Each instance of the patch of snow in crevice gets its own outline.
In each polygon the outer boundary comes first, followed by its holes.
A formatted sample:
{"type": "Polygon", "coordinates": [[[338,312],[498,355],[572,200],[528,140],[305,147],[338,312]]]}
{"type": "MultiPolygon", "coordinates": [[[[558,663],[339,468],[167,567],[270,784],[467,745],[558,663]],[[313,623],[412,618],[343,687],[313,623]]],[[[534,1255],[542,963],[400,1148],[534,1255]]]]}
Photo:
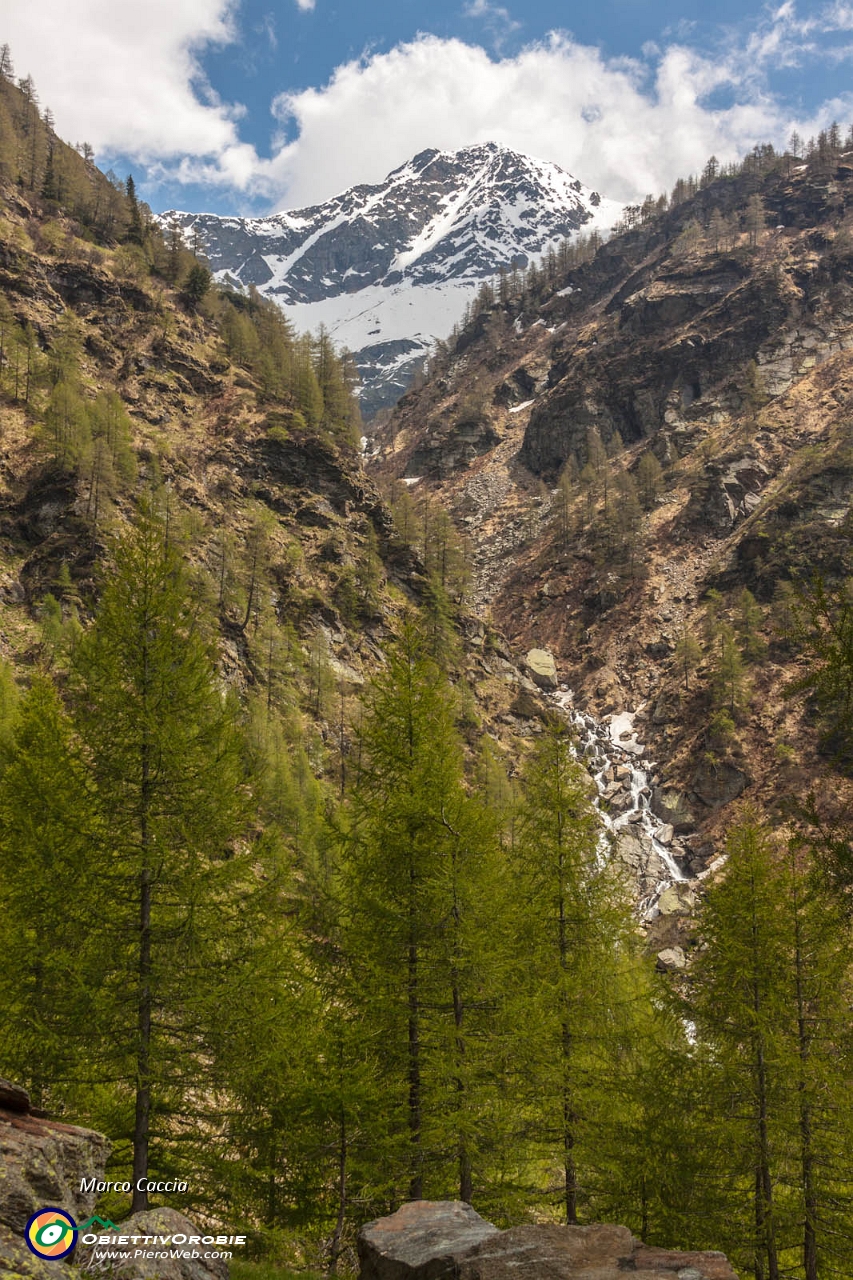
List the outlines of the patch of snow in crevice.
{"type": "Polygon", "coordinates": [[[509,413],[515,414],[520,412],[534,403],[533,398],[510,408],[509,413]]]}

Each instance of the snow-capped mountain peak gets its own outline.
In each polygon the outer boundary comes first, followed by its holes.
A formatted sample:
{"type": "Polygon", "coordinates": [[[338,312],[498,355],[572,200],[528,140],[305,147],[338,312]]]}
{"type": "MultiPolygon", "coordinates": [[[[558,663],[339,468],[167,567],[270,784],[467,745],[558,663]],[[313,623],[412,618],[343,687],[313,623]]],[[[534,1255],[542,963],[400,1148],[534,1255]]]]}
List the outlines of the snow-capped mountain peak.
{"type": "Polygon", "coordinates": [[[612,226],[621,213],[621,205],[603,198],[553,163],[525,156],[491,142],[449,152],[429,148],[403,164],[378,185],[358,185],[319,205],[252,219],[170,212],[162,215],[163,222],[178,221],[185,233],[201,240],[216,277],[241,289],[251,285],[280,303],[299,330],[325,325],[337,343],[353,351],[364,381],[363,405],[367,413],[401,395],[413,370],[436,338],[445,338],[483,282],[514,262],[523,266],[568,235],[612,226]]]}

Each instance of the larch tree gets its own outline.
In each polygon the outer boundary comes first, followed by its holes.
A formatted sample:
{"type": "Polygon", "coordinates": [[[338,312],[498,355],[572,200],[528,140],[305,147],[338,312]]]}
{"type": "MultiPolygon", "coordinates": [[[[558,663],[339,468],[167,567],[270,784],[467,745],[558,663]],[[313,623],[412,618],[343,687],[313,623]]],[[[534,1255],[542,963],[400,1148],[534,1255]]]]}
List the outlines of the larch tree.
{"type": "MultiPolygon", "coordinates": [[[[75,649],[72,686],[77,708],[75,722],[86,757],[102,836],[91,852],[99,871],[101,991],[109,994],[102,1031],[116,1081],[132,1092],[134,1114],[130,1132],[134,1186],[148,1175],[154,1134],[165,1144],[164,1118],[197,1083],[205,1031],[232,978],[242,971],[239,960],[248,944],[240,922],[244,901],[254,888],[248,855],[238,847],[247,812],[239,742],[232,706],[217,685],[212,650],[193,602],[178,558],[164,543],[164,530],[146,515],[117,548],[115,570],[105,588],[96,621],[75,649]]],[[[134,1190],[133,1211],[148,1207],[145,1190],[134,1190]]]]}
{"type": "Polygon", "coordinates": [[[483,1020],[488,1018],[488,957],[491,943],[482,912],[498,882],[493,861],[498,845],[485,814],[469,799],[462,784],[462,757],[448,684],[414,629],[408,626],[383,675],[377,679],[363,724],[359,751],[361,765],[353,796],[351,833],[348,842],[348,920],[345,940],[363,999],[362,1021],[372,1044],[376,1045],[391,1131],[400,1135],[384,1159],[390,1174],[396,1168],[396,1198],[404,1187],[411,1198],[421,1198],[427,1188],[445,1193],[454,1183],[461,1198],[471,1199],[483,1148],[492,1142],[481,1053],[483,1020]]]}
{"type": "Polygon", "coordinates": [[[617,1052],[618,1028],[632,1002],[633,955],[630,941],[631,927],[620,884],[600,850],[601,822],[591,803],[589,778],[575,758],[570,731],[563,726],[553,728],[541,739],[525,765],[521,778],[522,804],[513,849],[516,928],[519,962],[515,985],[518,1037],[516,1046],[520,1115],[526,1115],[537,1136],[538,1147],[561,1166],[559,1197],[566,1223],[576,1223],[588,1190],[585,1181],[594,1133],[617,1052]]]}

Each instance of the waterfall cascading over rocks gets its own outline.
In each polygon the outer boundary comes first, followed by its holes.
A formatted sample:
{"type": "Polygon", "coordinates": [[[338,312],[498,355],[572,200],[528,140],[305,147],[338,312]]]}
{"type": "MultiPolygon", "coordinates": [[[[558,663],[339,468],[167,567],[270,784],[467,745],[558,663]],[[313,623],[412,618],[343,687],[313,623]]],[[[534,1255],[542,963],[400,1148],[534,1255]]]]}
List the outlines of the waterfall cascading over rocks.
{"type": "Polygon", "coordinates": [[[670,890],[680,905],[689,911],[694,901],[690,885],[703,876],[689,877],[678,860],[688,861],[686,851],[676,839],[673,827],[656,816],[651,807],[651,785],[655,763],[646,759],[644,746],[639,742],[634,723],[635,713],[626,712],[600,720],[574,707],[574,695],[565,685],[552,695],[552,700],[573,727],[577,735],[577,753],[594,779],[598,793],[595,803],[603,823],[602,855],[615,857],[637,881],[639,914],[648,923],[660,914],[662,897],[670,890]]]}

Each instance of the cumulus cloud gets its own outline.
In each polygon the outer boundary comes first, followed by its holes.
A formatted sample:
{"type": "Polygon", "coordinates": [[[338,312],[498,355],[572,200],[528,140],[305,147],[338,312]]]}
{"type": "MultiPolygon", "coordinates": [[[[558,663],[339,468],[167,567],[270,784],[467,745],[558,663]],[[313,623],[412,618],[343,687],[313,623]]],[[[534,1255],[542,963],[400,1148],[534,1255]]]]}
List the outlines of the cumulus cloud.
{"type": "Polygon", "coordinates": [[[10,43],[19,70],[32,74],[44,102],[52,107],[61,133],[75,141],[89,141],[99,153],[121,153],[144,161],[186,156],[216,156],[224,176],[239,185],[249,182],[257,157],[240,141],[237,124],[242,109],[220,102],[204,77],[199,57],[206,48],[227,44],[235,39],[233,11],[236,0],[99,0],[42,0],[37,4],[18,3],[5,8],[2,37],[10,43]]]}
{"type": "Polygon", "coordinates": [[[304,11],[313,11],[315,7],[315,0],[296,0],[296,3],[299,10],[304,11]]]}
{"type": "Polygon", "coordinates": [[[611,197],[627,200],[665,188],[678,176],[694,170],[713,152],[721,160],[735,159],[758,140],[780,137],[791,121],[779,104],[755,87],[755,57],[708,58],[685,46],[673,45],[660,52],[652,62],[605,58],[598,49],[578,44],[565,35],[554,34],[545,42],[529,46],[513,57],[494,60],[480,47],[427,35],[383,53],[339,67],[327,86],[278,96],[274,109],[295,139],[281,149],[266,173],[286,193],[282,205],[317,201],[358,181],[377,181],[413,154],[432,145],[448,150],[489,139],[555,161],[611,197]],[[717,92],[726,90],[733,99],[726,107],[708,105],[717,92]]]}

